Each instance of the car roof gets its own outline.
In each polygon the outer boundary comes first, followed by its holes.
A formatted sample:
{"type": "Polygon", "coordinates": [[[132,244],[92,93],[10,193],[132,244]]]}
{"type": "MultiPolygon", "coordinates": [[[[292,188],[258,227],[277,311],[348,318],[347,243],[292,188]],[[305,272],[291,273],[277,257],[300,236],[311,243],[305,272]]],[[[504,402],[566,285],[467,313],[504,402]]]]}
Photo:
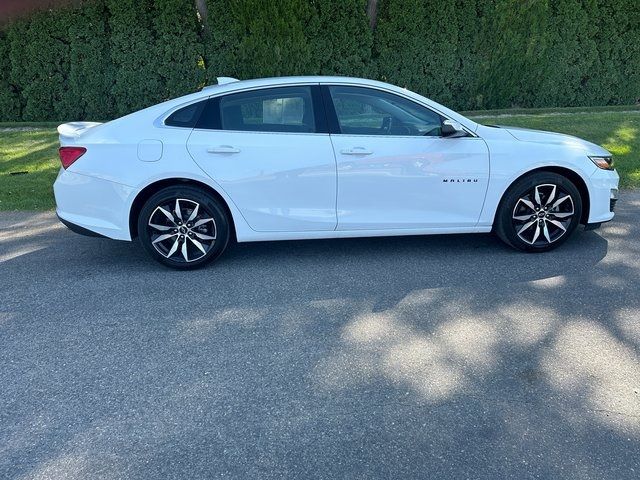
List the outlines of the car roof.
{"type": "Polygon", "coordinates": [[[231,77],[219,77],[224,80],[224,83],[207,86],[203,88],[208,94],[253,88],[293,84],[344,84],[368,86],[378,87],[384,89],[397,91],[403,93],[414,93],[404,88],[387,83],[375,80],[355,77],[339,76],[283,76],[281,77],[271,77],[241,80],[236,80],[231,77]]]}
{"type": "Polygon", "coordinates": [[[270,77],[241,80],[236,79],[232,77],[217,77],[221,80],[220,85],[215,84],[205,88],[220,86],[232,86],[242,88],[260,86],[265,86],[294,83],[343,83],[366,84],[378,84],[388,86],[394,86],[386,83],[374,80],[362,78],[341,76],[282,76],[280,77],[270,77]]]}

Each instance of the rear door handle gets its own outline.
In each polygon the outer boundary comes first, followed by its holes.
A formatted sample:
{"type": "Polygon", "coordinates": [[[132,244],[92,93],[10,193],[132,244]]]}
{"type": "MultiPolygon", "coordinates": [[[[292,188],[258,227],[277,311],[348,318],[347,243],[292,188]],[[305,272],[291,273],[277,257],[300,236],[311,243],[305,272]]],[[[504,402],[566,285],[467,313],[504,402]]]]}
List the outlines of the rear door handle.
{"type": "Polygon", "coordinates": [[[363,147],[351,147],[353,148],[343,149],[341,150],[341,154],[346,155],[371,155],[373,152],[363,147]]]}
{"type": "Polygon", "coordinates": [[[214,147],[209,147],[207,150],[208,153],[212,153],[221,154],[228,153],[230,154],[235,153],[239,153],[240,149],[237,148],[229,145],[222,145],[214,147]]]}

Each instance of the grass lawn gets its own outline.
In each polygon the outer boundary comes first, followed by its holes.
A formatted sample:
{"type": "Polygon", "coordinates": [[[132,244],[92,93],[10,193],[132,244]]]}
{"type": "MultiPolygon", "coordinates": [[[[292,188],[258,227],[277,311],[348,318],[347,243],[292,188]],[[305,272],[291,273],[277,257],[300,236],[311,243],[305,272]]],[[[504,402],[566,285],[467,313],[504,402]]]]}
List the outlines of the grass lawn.
{"type": "Polygon", "coordinates": [[[0,210],[44,210],[54,208],[54,202],[52,186],[60,166],[57,153],[58,143],[58,136],[55,128],[23,130],[9,130],[0,126],[0,210]]]}
{"type": "MultiPolygon", "coordinates": [[[[469,116],[479,123],[517,126],[571,134],[604,146],[615,155],[616,165],[621,177],[621,187],[628,188],[640,187],[640,107],[598,107],[593,109],[583,108],[474,112],[469,112],[469,116]]],[[[41,210],[54,208],[52,184],[59,169],[57,134],[53,123],[48,122],[43,124],[14,124],[0,123],[0,210],[41,210]]]]}

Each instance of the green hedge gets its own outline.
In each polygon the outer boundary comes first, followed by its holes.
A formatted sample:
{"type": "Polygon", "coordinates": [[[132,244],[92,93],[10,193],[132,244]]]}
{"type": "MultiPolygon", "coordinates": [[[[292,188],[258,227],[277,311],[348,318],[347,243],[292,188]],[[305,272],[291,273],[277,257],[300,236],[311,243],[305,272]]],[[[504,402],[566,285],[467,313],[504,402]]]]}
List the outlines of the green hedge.
{"type": "Polygon", "coordinates": [[[69,55],[70,67],[68,89],[69,87],[70,108],[65,118],[78,118],[101,119],[112,117],[114,113],[114,101],[111,91],[114,79],[114,70],[110,54],[108,12],[104,2],[95,2],[82,9],[72,10],[73,15],[73,22],[69,31],[71,41],[69,55]]]}
{"type": "Polygon", "coordinates": [[[39,11],[5,25],[0,33],[0,121],[28,121],[112,118],[197,89],[223,75],[244,78],[304,74],[334,74],[376,78],[397,84],[459,109],[632,104],[640,97],[640,3],[636,0],[484,0],[378,0],[376,28],[372,31],[366,12],[368,0],[207,0],[207,25],[203,25],[193,0],[84,0],[53,10],[39,11]]]}
{"type": "Polygon", "coordinates": [[[21,118],[21,111],[19,94],[15,85],[11,83],[10,76],[11,63],[10,54],[10,40],[4,32],[0,32],[0,117],[12,120],[21,118]]]}

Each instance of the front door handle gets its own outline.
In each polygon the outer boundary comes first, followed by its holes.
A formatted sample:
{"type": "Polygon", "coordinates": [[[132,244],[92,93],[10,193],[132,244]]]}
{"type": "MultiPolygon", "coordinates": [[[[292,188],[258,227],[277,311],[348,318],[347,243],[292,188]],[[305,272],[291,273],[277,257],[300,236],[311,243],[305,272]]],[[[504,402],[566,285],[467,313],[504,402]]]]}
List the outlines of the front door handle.
{"type": "Polygon", "coordinates": [[[221,154],[228,153],[230,154],[235,153],[239,153],[240,149],[237,148],[229,145],[222,145],[214,147],[209,147],[207,150],[208,153],[212,153],[221,154]]]}
{"type": "Polygon", "coordinates": [[[341,150],[341,154],[346,155],[371,155],[373,152],[363,147],[354,147],[350,148],[341,150]]]}

